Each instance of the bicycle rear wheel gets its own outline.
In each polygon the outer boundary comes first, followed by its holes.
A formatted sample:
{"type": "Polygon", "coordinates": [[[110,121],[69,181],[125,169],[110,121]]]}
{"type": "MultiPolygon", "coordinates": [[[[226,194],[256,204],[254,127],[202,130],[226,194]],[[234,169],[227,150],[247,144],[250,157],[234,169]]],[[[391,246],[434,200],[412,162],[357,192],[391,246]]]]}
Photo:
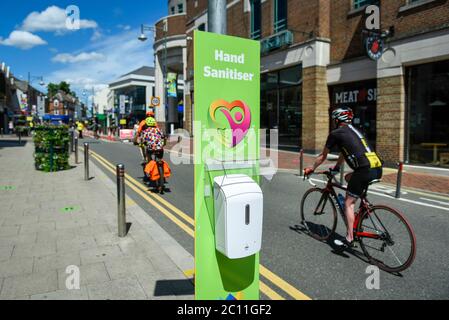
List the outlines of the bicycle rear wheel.
{"type": "Polygon", "coordinates": [[[158,165],[159,176],[160,174],[159,183],[158,181],[159,192],[162,194],[164,194],[165,190],[165,182],[163,166],[161,162],[158,162],[157,167],[158,165]]]}
{"type": "Polygon", "coordinates": [[[416,238],[412,228],[408,222],[402,214],[395,210],[386,206],[375,206],[364,213],[360,220],[358,229],[363,232],[372,233],[379,235],[381,239],[373,239],[363,237],[359,239],[362,250],[370,262],[387,272],[393,273],[403,271],[409,267],[414,261],[416,254],[416,238]]]}
{"type": "Polygon", "coordinates": [[[301,202],[301,215],[302,223],[308,232],[313,238],[323,241],[328,240],[331,235],[335,232],[337,221],[337,213],[335,205],[330,196],[330,194],[319,188],[315,188],[306,192],[301,202]]]}

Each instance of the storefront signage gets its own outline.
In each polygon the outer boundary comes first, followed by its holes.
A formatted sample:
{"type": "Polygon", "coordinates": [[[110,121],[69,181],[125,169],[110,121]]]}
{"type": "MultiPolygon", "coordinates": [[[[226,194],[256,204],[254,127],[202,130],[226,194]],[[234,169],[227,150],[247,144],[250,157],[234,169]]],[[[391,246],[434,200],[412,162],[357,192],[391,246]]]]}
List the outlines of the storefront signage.
{"type": "Polygon", "coordinates": [[[364,40],[365,46],[366,51],[369,58],[375,61],[379,60],[382,57],[384,49],[384,39],[381,32],[380,27],[380,7],[376,5],[369,5],[365,10],[365,28],[364,32],[365,36],[364,40]]]}
{"type": "Polygon", "coordinates": [[[240,259],[232,260],[218,251],[216,247],[216,239],[214,199],[214,179],[231,174],[245,175],[257,183],[259,168],[258,161],[260,154],[260,42],[251,40],[205,32],[195,31],[194,38],[194,89],[194,111],[195,210],[195,299],[200,300],[216,300],[229,298],[259,300],[259,253],[240,259]],[[234,165],[245,161],[251,163],[244,168],[234,165]]]}
{"type": "Polygon", "coordinates": [[[372,88],[370,89],[363,89],[348,91],[335,92],[334,103],[337,104],[347,104],[358,103],[373,102],[377,101],[377,88],[372,88]]]}
{"type": "Polygon", "coordinates": [[[384,40],[378,35],[373,35],[366,38],[365,43],[366,50],[369,58],[375,61],[379,60],[382,56],[383,54],[384,44],[384,40]]]}

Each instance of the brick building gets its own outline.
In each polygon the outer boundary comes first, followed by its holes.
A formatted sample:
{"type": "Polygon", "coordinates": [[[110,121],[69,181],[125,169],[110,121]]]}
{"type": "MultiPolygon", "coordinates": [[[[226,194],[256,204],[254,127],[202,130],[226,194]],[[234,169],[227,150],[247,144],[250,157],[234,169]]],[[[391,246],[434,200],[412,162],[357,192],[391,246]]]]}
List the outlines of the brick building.
{"type": "MultiPolygon", "coordinates": [[[[414,164],[443,165],[449,153],[449,128],[445,123],[449,116],[449,0],[227,0],[227,34],[261,41],[261,128],[279,129],[280,144],[282,148],[296,150],[303,148],[310,152],[320,152],[330,129],[329,109],[338,106],[351,106],[356,114],[355,125],[365,132],[369,140],[385,160],[391,163],[402,160],[414,164]],[[368,4],[379,4],[381,12],[381,30],[390,30],[380,60],[374,61],[367,57],[364,40],[365,9],[368,4]]],[[[184,105],[184,127],[191,132],[192,125],[193,67],[193,30],[207,30],[207,0],[187,0],[185,6],[185,28],[178,26],[177,33],[179,37],[184,34],[182,45],[185,88],[183,95],[184,105]]],[[[156,43],[160,46],[161,34],[156,34],[156,43]]]]}
{"type": "Polygon", "coordinates": [[[50,98],[48,109],[48,114],[53,115],[66,115],[74,118],[76,106],[78,103],[78,99],[69,94],[64,93],[63,91],[59,91],[56,95],[50,98]]]}

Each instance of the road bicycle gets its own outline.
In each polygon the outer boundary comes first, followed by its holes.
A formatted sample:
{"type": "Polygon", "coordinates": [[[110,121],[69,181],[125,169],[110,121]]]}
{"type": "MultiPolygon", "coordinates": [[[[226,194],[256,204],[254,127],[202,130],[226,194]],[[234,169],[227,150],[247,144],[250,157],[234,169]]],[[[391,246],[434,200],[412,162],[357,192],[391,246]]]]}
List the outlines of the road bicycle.
{"type": "MultiPolygon", "coordinates": [[[[164,150],[162,149],[158,150],[154,150],[150,149],[147,145],[146,150],[147,158],[149,162],[151,161],[155,161],[159,175],[159,179],[157,181],[153,181],[156,183],[156,189],[160,194],[164,194],[166,190],[165,183],[166,185],[166,180],[164,176],[164,164],[163,160],[164,150]]],[[[148,176],[148,180],[150,180],[149,178],[148,176]]]]}
{"type": "MultiPolygon", "coordinates": [[[[360,200],[360,207],[356,213],[354,225],[354,240],[359,243],[364,254],[370,263],[377,266],[382,270],[392,273],[398,273],[407,269],[413,263],[416,253],[416,237],[410,224],[400,212],[388,206],[371,204],[367,198],[367,188],[360,200]]],[[[323,175],[328,179],[325,188],[319,188],[308,179],[313,188],[306,192],[301,201],[301,214],[302,224],[310,236],[321,241],[327,241],[335,232],[337,225],[338,210],[347,227],[344,205],[334,189],[339,189],[346,192],[347,188],[338,183],[335,177],[336,173],[328,171],[314,173],[318,175],[323,175]]],[[[379,179],[370,184],[379,183],[379,179]]]]}

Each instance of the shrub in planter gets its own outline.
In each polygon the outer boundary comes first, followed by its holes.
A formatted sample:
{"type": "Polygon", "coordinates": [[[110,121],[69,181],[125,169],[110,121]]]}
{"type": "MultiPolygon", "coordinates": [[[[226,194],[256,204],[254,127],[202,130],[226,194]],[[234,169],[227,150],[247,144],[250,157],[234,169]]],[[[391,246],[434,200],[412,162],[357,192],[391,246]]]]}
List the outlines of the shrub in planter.
{"type": "Polygon", "coordinates": [[[36,127],[34,139],[35,147],[35,165],[37,170],[48,172],[66,170],[70,168],[69,161],[69,144],[70,138],[68,126],[57,126],[48,125],[36,127]]]}

